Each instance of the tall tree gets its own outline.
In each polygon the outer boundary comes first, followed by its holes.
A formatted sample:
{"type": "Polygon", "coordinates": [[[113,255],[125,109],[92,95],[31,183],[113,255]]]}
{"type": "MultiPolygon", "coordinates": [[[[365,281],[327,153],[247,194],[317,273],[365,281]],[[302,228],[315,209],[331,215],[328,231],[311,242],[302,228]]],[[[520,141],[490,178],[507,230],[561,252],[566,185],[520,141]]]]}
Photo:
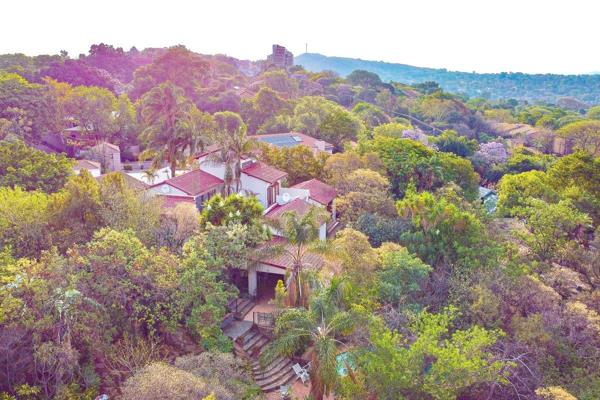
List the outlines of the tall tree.
{"type": "Polygon", "coordinates": [[[319,229],[323,221],[328,217],[327,213],[320,208],[312,207],[305,215],[299,215],[295,212],[290,211],[283,214],[281,219],[268,221],[274,229],[278,231],[278,234],[287,239],[288,245],[282,245],[272,246],[272,250],[276,253],[284,254],[292,259],[292,279],[290,286],[294,288],[291,293],[293,296],[292,303],[299,305],[306,305],[308,299],[304,282],[305,268],[307,262],[306,258],[309,252],[320,250],[319,229]]]}
{"type": "Polygon", "coordinates": [[[273,358],[279,355],[290,356],[310,345],[314,346],[310,365],[311,389],[311,395],[314,400],[321,400],[330,393],[338,381],[337,363],[338,347],[341,342],[337,339],[342,335],[349,335],[359,324],[360,318],[357,312],[340,310],[328,296],[322,295],[313,299],[308,309],[297,308],[284,311],[277,320],[274,332],[276,337],[264,353],[265,359],[273,358]]]}
{"type": "Polygon", "coordinates": [[[247,128],[239,115],[232,112],[227,111],[214,114],[216,129],[213,136],[214,141],[219,146],[219,150],[209,156],[212,162],[225,164],[225,182],[224,189],[229,195],[233,192],[238,193],[241,189],[241,164],[242,158],[252,150],[256,142],[246,135],[247,128]]]}
{"type": "Polygon", "coordinates": [[[160,167],[161,162],[168,162],[172,176],[175,176],[177,164],[185,158],[185,152],[192,144],[190,137],[183,128],[183,123],[191,106],[189,101],[184,96],[183,90],[170,82],[166,82],[151,90],[142,97],[141,102],[142,106],[141,111],[144,127],[141,137],[146,146],[146,150],[142,156],[153,158],[154,167],[160,167]]]}

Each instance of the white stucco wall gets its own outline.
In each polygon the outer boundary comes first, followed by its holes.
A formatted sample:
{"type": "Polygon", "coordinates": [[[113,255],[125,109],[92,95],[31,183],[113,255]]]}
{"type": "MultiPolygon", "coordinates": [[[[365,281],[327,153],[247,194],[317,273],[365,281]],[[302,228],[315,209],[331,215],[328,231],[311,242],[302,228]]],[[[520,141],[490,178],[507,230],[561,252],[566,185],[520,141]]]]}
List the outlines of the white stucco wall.
{"type": "Polygon", "coordinates": [[[198,160],[201,170],[219,178],[224,180],[225,172],[225,168],[223,164],[218,164],[208,161],[207,162],[207,157],[203,157],[198,160]]]}
{"type": "Polygon", "coordinates": [[[267,189],[270,185],[269,183],[253,177],[246,174],[242,172],[241,179],[241,183],[242,189],[256,194],[256,196],[264,207],[267,208],[267,189]]]}
{"type": "Polygon", "coordinates": [[[148,189],[147,192],[153,195],[171,195],[184,196],[188,196],[188,194],[168,184],[164,183],[162,184],[148,189]]]}
{"type": "Polygon", "coordinates": [[[325,223],[321,225],[319,229],[319,238],[321,241],[325,241],[327,237],[327,230],[326,225],[325,223]]]}

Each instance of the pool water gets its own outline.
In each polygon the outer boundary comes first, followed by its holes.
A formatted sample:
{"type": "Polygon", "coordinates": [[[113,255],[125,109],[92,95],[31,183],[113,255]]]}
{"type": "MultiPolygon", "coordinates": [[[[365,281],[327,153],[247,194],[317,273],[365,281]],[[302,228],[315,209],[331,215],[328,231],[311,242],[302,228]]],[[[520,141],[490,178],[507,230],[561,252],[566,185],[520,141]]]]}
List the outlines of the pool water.
{"type": "Polygon", "coordinates": [[[339,376],[343,377],[347,375],[348,374],[347,367],[346,369],[347,363],[353,370],[355,369],[355,365],[353,361],[348,352],[345,352],[341,353],[336,356],[337,372],[339,376]]]}

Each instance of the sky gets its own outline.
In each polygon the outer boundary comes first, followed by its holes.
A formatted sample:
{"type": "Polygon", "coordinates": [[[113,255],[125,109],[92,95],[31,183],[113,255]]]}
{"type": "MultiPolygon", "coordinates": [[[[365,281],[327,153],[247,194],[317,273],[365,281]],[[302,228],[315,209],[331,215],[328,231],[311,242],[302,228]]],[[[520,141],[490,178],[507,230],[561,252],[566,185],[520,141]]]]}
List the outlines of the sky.
{"type": "Polygon", "coordinates": [[[599,31],[600,2],[596,0],[387,0],[293,0],[166,0],[4,0],[2,6],[2,21],[0,25],[0,53],[55,54],[64,49],[73,57],[87,52],[91,44],[103,42],[128,49],[133,45],[139,49],[183,44],[193,51],[206,54],[222,53],[242,59],[264,59],[274,43],[282,44],[297,55],[306,51],[333,56],[349,57],[455,70],[484,72],[579,73],[600,72],[599,31]]]}

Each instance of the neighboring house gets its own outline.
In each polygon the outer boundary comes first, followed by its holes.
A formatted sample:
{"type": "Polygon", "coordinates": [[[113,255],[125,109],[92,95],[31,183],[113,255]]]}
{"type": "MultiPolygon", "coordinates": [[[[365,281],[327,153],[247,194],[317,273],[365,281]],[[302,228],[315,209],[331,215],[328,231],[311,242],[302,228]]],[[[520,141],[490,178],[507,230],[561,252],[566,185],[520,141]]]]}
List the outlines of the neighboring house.
{"type": "Polygon", "coordinates": [[[165,168],[158,169],[150,173],[151,170],[127,172],[128,175],[148,185],[155,185],[163,182],[171,178],[171,173],[169,167],[163,167],[165,168]]]}
{"type": "MultiPolygon", "coordinates": [[[[135,191],[144,191],[150,186],[143,182],[121,171],[111,172],[120,174],[123,178],[126,185],[130,188],[135,191]]],[[[100,182],[109,174],[104,174],[97,177],[96,180],[100,182]]]]}
{"type": "Polygon", "coordinates": [[[118,171],[122,170],[121,157],[121,153],[119,147],[113,144],[106,142],[103,142],[91,147],[85,151],[89,158],[99,162],[109,171],[118,171]]]}
{"type": "MultiPolygon", "coordinates": [[[[281,280],[285,282],[287,276],[294,266],[292,257],[287,254],[278,254],[274,252],[272,255],[268,255],[264,257],[259,261],[249,265],[247,271],[244,271],[244,278],[247,278],[247,289],[250,296],[254,297],[260,294],[261,289],[265,289],[269,292],[275,287],[277,280],[281,280]]],[[[261,253],[270,254],[268,248],[274,246],[285,246],[287,253],[293,253],[296,248],[292,245],[288,244],[286,239],[275,235],[270,241],[262,245],[260,249],[261,253]]],[[[319,270],[324,264],[324,260],[322,256],[318,254],[307,252],[303,258],[303,264],[310,269],[319,270]]]]}
{"type": "Polygon", "coordinates": [[[289,132],[283,133],[257,135],[250,136],[250,137],[260,142],[267,143],[274,146],[282,148],[287,147],[294,147],[300,145],[304,145],[310,148],[316,154],[320,152],[324,152],[329,154],[333,153],[334,146],[330,143],[315,138],[299,132],[289,132]]]}
{"type": "MultiPolygon", "coordinates": [[[[284,180],[288,174],[255,159],[249,157],[242,160],[241,167],[241,190],[243,193],[255,195],[264,207],[267,208],[275,203],[283,184],[284,180]]],[[[206,150],[196,156],[201,170],[218,178],[223,180],[225,175],[225,166],[221,163],[216,163],[209,160],[209,156],[220,149],[215,146],[209,146],[206,150]]]]}
{"type": "Polygon", "coordinates": [[[307,190],[309,193],[308,201],[315,205],[325,207],[332,217],[333,222],[336,220],[336,213],[333,202],[337,195],[337,190],[331,186],[323,182],[316,179],[310,179],[310,180],[299,183],[291,187],[294,189],[300,189],[307,190]]]}
{"type": "Polygon", "coordinates": [[[152,195],[164,196],[166,206],[173,206],[181,202],[188,203],[194,203],[199,211],[202,207],[202,204],[211,197],[222,190],[223,184],[223,180],[200,169],[196,169],[181,175],[150,186],[148,190],[152,195]]]}
{"type": "MultiPolygon", "coordinates": [[[[286,213],[291,212],[295,213],[299,216],[303,216],[308,213],[311,208],[316,206],[304,199],[297,198],[286,201],[286,197],[285,194],[279,198],[277,203],[267,209],[264,214],[267,219],[280,219],[286,213]]],[[[323,241],[327,239],[327,221],[325,220],[320,221],[319,234],[319,239],[323,241]]],[[[274,229],[271,230],[274,235],[281,236],[281,233],[274,229]]]]}
{"type": "Polygon", "coordinates": [[[73,170],[76,175],[79,175],[81,172],[81,170],[86,170],[95,178],[101,176],[101,165],[99,162],[88,160],[82,159],[84,160],[77,160],[75,165],[73,166],[73,170]]]}

